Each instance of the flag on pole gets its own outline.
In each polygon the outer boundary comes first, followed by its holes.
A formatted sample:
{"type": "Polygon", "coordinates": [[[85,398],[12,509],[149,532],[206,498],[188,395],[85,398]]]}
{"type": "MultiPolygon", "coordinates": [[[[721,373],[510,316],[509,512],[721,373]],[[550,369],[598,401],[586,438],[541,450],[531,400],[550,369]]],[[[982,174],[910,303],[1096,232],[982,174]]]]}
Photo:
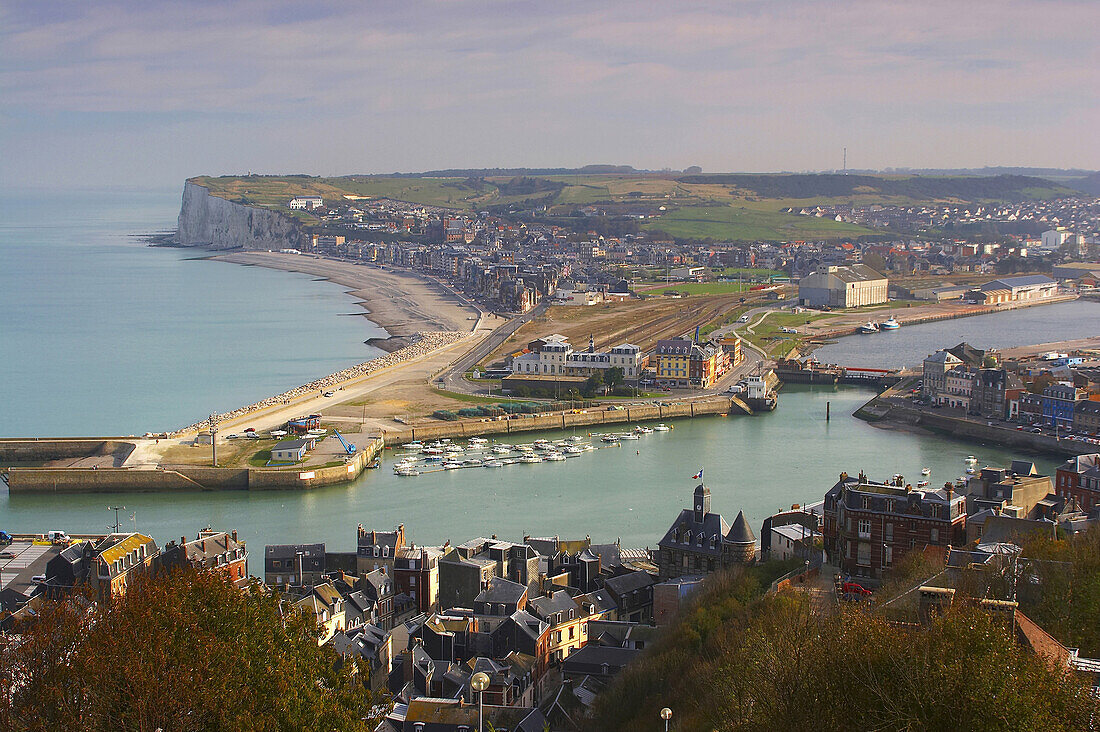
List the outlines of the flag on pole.
{"type": "Polygon", "coordinates": [[[692,477],[693,480],[702,480],[703,476],[703,468],[699,468],[701,469],[694,475],[692,477]]]}

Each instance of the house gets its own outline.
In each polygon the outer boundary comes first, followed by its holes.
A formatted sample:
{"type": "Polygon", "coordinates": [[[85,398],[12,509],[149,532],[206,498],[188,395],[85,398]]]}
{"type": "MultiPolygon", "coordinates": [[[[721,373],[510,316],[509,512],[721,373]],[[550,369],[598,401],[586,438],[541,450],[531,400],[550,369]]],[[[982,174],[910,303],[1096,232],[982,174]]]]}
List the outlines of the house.
{"type": "Polygon", "coordinates": [[[681,611],[688,603],[692,595],[702,587],[705,577],[701,575],[686,575],[666,580],[653,586],[653,621],[659,627],[667,627],[675,621],[681,611]]]}
{"type": "Polygon", "coordinates": [[[1055,483],[1054,487],[1056,494],[1075,501],[1082,511],[1089,512],[1100,505],[1100,453],[1078,455],[1068,460],[1056,469],[1055,483]]]}
{"type": "Polygon", "coordinates": [[[527,607],[529,612],[549,624],[549,653],[551,663],[559,663],[573,652],[587,644],[587,629],[589,616],[585,614],[567,591],[559,590],[549,595],[530,600],[527,607]]]}
{"type": "Polygon", "coordinates": [[[322,196],[296,196],[289,201],[288,208],[295,210],[314,210],[323,207],[324,204],[322,196]]]}
{"type": "Polygon", "coordinates": [[[361,576],[360,590],[374,606],[374,618],[373,622],[383,629],[388,631],[393,627],[395,594],[392,576],[385,567],[380,567],[361,576]]]}
{"type": "MultiPolygon", "coordinates": [[[[656,377],[658,384],[685,388],[693,386],[708,389],[721,374],[720,359],[725,353],[709,345],[700,345],[688,339],[663,339],[658,341],[655,353],[657,360],[657,368],[656,377]]],[[[722,357],[721,363],[728,365],[729,361],[728,357],[722,357]]]]}
{"type": "Polygon", "coordinates": [[[361,575],[382,567],[393,570],[396,558],[405,547],[406,540],[403,524],[399,524],[393,531],[383,532],[371,530],[367,532],[361,523],[357,529],[356,572],[361,575]]]}
{"type": "Polygon", "coordinates": [[[615,676],[642,652],[637,649],[589,644],[566,659],[562,665],[562,672],[564,677],[576,680],[588,676],[604,679],[609,679],[615,676]]]}
{"type": "Polygon", "coordinates": [[[326,583],[317,584],[309,594],[295,603],[295,607],[314,618],[321,631],[318,645],[325,645],[335,634],[344,630],[346,624],[344,599],[331,583],[326,583]]]}
{"type": "Polygon", "coordinates": [[[329,642],[333,649],[343,657],[360,657],[368,663],[372,687],[377,690],[382,687],[393,669],[393,655],[392,634],[374,625],[365,624],[334,634],[329,642]]]}
{"type": "Polygon", "coordinates": [[[604,588],[618,607],[618,619],[639,623],[652,621],[653,592],[652,587],[657,581],[654,576],[644,570],[635,570],[604,579],[604,588]]]}
{"type": "Polygon", "coordinates": [[[960,546],[964,543],[967,517],[965,496],[948,484],[940,489],[915,489],[900,475],[881,483],[871,481],[861,472],[857,478],[841,472],[838,482],[824,495],[824,539],[829,556],[849,575],[876,581],[906,553],[929,546],[960,546]]]}
{"type": "Polygon", "coordinates": [[[271,450],[271,458],[273,462],[288,463],[296,463],[302,461],[308,452],[314,448],[316,442],[312,439],[297,439],[295,440],[285,440],[276,444],[271,450]]]}
{"type": "Polygon", "coordinates": [[[235,584],[240,585],[248,582],[248,555],[244,541],[239,541],[235,530],[230,533],[213,531],[208,528],[200,532],[195,540],[188,541],[182,536],[179,543],[169,542],[161,553],[159,560],[160,564],[165,567],[182,566],[190,567],[200,571],[211,571],[221,573],[235,584]]]}
{"type": "Polygon", "coordinates": [[[309,588],[326,581],[326,559],[324,542],[313,544],[267,545],[265,551],[264,581],[267,586],[276,588],[281,587],[309,588]]]}
{"type": "Polygon", "coordinates": [[[934,403],[939,403],[942,394],[946,393],[946,377],[947,373],[961,366],[963,361],[947,350],[940,350],[923,360],[922,393],[923,398],[934,403]]]}
{"type": "Polygon", "coordinates": [[[703,484],[699,484],[694,491],[694,504],[692,509],[683,509],[659,543],[657,561],[660,579],[665,580],[684,575],[709,574],[729,565],[753,562],[756,552],[755,537],[741,511],[731,528],[720,514],[712,513],[710,489],[703,484]]]}
{"type": "Polygon", "coordinates": [[[442,549],[431,547],[420,547],[411,545],[399,549],[393,565],[393,574],[396,590],[409,597],[416,609],[421,612],[428,612],[438,609],[439,599],[439,561],[443,555],[442,549]]]}
{"type": "Polygon", "coordinates": [[[130,580],[138,574],[148,571],[159,554],[159,549],[155,541],[149,536],[136,532],[111,534],[94,543],[86,579],[101,602],[116,598],[124,595],[130,580]]]}
{"type": "Polygon", "coordinates": [[[800,304],[812,307],[852,308],[885,303],[888,299],[888,278],[863,263],[847,266],[827,266],[814,273],[801,278],[798,283],[798,295],[800,304]]]}

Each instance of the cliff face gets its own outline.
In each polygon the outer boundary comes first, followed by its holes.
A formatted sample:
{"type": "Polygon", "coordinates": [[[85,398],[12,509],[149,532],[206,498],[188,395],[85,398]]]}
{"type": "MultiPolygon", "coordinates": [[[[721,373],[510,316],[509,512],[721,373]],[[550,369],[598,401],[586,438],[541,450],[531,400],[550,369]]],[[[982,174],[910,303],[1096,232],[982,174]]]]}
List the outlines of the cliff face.
{"type": "Polygon", "coordinates": [[[206,188],[188,181],[184,188],[181,210],[178,218],[177,243],[183,246],[204,246],[216,249],[244,248],[249,249],[263,249],[302,248],[305,238],[294,220],[277,212],[235,203],[209,194],[206,188]]]}

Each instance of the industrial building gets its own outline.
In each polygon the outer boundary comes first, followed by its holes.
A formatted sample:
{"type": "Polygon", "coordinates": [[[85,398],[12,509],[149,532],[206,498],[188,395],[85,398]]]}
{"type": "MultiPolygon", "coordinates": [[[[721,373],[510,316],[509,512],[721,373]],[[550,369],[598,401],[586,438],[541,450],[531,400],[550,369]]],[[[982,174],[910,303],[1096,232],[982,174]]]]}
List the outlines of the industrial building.
{"type": "Polygon", "coordinates": [[[802,305],[814,307],[851,308],[884,303],[888,301],[888,278],[866,265],[855,264],[850,266],[828,266],[799,280],[799,301],[802,305]]]}

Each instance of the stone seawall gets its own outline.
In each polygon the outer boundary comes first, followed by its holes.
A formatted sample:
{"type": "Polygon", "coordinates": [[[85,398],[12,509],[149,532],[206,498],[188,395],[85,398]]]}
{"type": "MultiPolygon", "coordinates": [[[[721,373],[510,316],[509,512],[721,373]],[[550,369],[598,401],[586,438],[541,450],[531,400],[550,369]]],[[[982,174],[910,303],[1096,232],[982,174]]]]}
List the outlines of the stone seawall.
{"type": "Polygon", "coordinates": [[[123,460],[134,450],[134,444],[123,437],[109,437],[107,438],[26,438],[0,439],[0,466],[16,462],[34,462],[114,454],[123,460]]]}
{"type": "Polygon", "coordinates": [[[189,181],[185,183],[175,242],[183,246],[201,246],[213,249],[303,249],[306,239],[297,222],[292,218],[279,212],[234,202],[210,194],[205,187],[189,181]]]}
{"type": "Polygon", "coordinates": [[[345,464],[321,468],[275,469],[259,468],[220,468],[201,466],[182,466],[170,469],[84,468],[12,468],[8,476],[9,491],[13,493],[105,493],[132,492],[171,492],[205,490],[270,490],[305,489],[347,482],[356,479],[384,448],[382,438],[375,438],[345,464]]]}
{"type": "Polygon", "coordinates": [[[578,412],[569,412],[493,420],[472,419],[433,423],[402,430],[386,430],[385,445],[390,446],[412,441],[508,434],[548,430],[569,430],[575,427],[588,427],[670,419],[733,413],[746,413],[743,407],[733,403],[729,397],[720,396],[710,398],[669,403],[666,407],[651,404],[626,406],[621,410],[591,409],[578,412]]]}
{"type": "Polygon", "coordinates": [[[1008,429],[1004,427],[940,414],[932,414],[907,407],[890,404],[876,397],[855,412],[853,416],[873,424],[890,424],[923,429],[962,440],[988,443],[1030,452],[1061,456],[1074,456],[1093,451],[1095,447],[1043,434],[1034,434],[1024,430],[1008,429]]]}

